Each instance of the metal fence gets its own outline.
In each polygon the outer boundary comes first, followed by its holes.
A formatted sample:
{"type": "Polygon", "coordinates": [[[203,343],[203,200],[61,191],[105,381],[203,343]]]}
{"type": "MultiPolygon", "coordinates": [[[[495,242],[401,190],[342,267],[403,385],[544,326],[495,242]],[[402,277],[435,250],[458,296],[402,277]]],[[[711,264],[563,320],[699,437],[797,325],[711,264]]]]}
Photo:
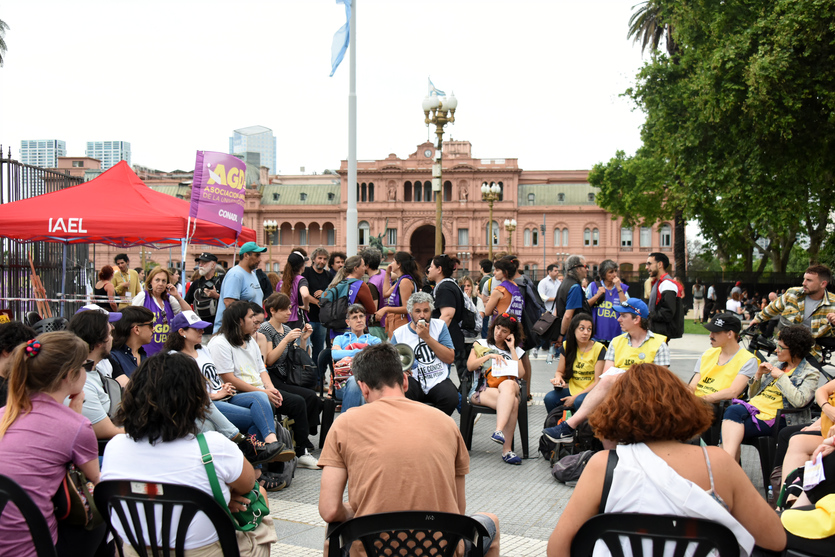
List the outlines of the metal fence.
{"type": "MultiPolygon", "coordinates": [[[[34,269],[43,284],[48,299],[55,300],[63,298],[71,301],[64,306],[65,315],[70,315],[84,303],[83,298],[87,293],[89,248],[87,244],[74,244],[65,246],[61,243],[45,242],[24,243],[0,237],[0,309],[11,309],[16,319],[22,320],[28,311],[37,311],[28,256],[31,252],[34,269]],[[66,292],[61,293],[62,272],[66,254],[66,292]]],[[[0,205],[67,188],[82,183],[84,179],[55,171],[28,165],[12,160],[11,148],[5,158],[0,146],[0,205]]],[[[61,303],[49,302],[53,315],[60,315],[61,303]]],[[[3,230],[4,235],[14,231],[3,230]]]]}

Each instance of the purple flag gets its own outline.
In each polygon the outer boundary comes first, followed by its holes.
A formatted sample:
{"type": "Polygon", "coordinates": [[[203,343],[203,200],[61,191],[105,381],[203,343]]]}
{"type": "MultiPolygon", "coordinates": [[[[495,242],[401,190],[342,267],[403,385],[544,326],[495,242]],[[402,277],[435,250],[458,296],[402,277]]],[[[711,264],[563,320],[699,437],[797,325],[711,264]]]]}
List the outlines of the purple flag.
{"type": "Polygon", "coordinates": [[[191,199],[190,216],[225,226],[240,233],[244,213],[246,164],[235,156],[222,153],[207,151],[197,151],[191,199]]]}

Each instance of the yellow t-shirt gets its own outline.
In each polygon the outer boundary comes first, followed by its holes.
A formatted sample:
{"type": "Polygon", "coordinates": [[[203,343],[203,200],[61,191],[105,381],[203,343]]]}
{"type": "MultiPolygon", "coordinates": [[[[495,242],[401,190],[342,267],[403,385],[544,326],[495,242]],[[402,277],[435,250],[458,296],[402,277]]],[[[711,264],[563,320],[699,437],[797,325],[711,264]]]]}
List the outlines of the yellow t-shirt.
{"type": "Polygon", "coordinates": [[[659,348],[666,340],[666,336],[657,334],[649,338],[639,347],[631,347],[626,333],[612,339],[615,359],[613,363],[614,367],[626,370],[633,365],[637,363],[652,363],[659,348]]]}
{"type": "Polygon", "coordinates": [[[700,371],[700,380],[696,387],[695,395],[701,397],[729,388],[745,363],[756,357],[742,347],[728,362],[721,366],[717,365],[722,348],[718,347],[707,350],[701,358],[700,371]]]}
{"type": "MultiPolygon", "coordinates": [[[[783,394],[777,386],[775,380],[771,379],[767,387],[759,394],[749,401],[751,404],[761,411],[755,416],[759,420],[770,420],[775,418],[777,411],[784,408],[783,401],[783,394]]],[[[796,368],[785,372],[786,376],[790,376],[796,368]]]]}
{"type": "MultiPolygon", "coordinates": [[[[594,381],[594,374],[595,366],[600,357],[601,352],[605,350],[605,346],[599,342],[594,342],[592,348],[586,353],[577,352],[575,358],[573,366],[573,374],[567,383],[572,396],[577,396],[594,381]]],[[[563,342],[563,353],[565,353],[566,342],[563,342]]]]}

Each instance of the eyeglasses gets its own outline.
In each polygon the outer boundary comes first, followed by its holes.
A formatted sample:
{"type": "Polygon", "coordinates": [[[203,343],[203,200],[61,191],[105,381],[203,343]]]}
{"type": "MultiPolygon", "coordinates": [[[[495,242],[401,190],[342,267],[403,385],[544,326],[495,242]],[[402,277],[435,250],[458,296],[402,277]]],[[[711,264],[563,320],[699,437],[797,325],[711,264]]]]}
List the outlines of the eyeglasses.
{"type": "Polygon", "coordinates": [[[135,324],[135,326],[140,327],[148,326],[149,327],[153,327],[154,323],[152,322],[149,322],[145,323],[139,323],[135,324]]]}
{"type": "Polygon", "coordinates": [[[777,352],[781,352],[788,349],[787,347],[783,346],[778,343],[776,346],[776,350],[777,352]]]}
{"type": "Polygon", "coordinates": [[[502,312],[501,317],[508,318],[513,322],[517,322],[516,318],[507,313],[503,313],[502,312]]]}
{"type": "Polygon", "coordinates": [[[84,371],[90,372],[95,368],[95,364],[94,360],[88,359],[82,365],[82,367],[86,370],[84,371]]]}

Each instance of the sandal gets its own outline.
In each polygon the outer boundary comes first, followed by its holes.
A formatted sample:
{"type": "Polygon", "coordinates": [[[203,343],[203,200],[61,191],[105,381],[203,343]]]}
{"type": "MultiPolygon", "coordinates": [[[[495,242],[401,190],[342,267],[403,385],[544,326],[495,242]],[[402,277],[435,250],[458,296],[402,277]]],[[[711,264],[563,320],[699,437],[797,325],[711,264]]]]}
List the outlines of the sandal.
{"type": "Polygon", "coordinates": [[[271,492],[280,491],[286,487],[286,482],[278,478],[278,477],[267,471],[262,470],[262,473],[258,480],[259,483],[266,491],[271,492]]]}

